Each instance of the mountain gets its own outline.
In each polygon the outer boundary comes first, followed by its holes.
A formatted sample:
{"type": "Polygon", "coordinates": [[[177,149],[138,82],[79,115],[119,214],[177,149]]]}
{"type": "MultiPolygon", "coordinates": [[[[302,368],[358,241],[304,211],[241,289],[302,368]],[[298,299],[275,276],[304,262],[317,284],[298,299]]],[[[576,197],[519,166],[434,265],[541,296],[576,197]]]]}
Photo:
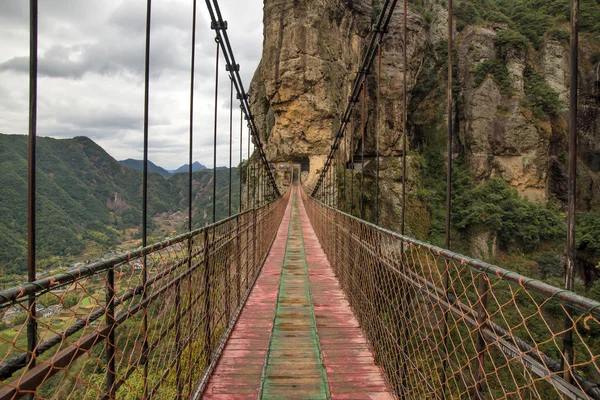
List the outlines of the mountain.
{"type": "MultiPolygon", "coordinates": [[[[455,2],[454,14],[453,95],[454,100],[453,157],[456,161],[453,176],[451,233],[454,250],[493,262],[505,254],[526,254],[512,265],[529,263],[541,253],[560,259],[563,255],[567,190],[567,143],[569,91],[569,0],[467,0],[455,2]]],[[[380,184],[378,203],[372,195],[364,199],[364,216],[373,222],[376,203],[380,224],[395,231],[400,229],[402,187],[406,184],[406,232],[410,236],[439,245],[444,245],[446,196],[445,173],[447,133],[447,98],[448,44],[446,0],[408,1],[408,42],[403,44],[404,13],[394,11],[383,46],[380,87],[377,91],[377,61],[367,80],[365,130],[356,122],[346,128],[344,150],[349,155],[364,146],[367,154],[381,153],[380,163],[369,163],[362,172],[365,186],[374,188],[377,177],[380,184]],[[402,182],[402,158],[404,138],[408,146],[406,182],[402,182]],[[406,48],[407,68],[397,64],[406,48]],[[406,104],[408,118],[405,131],[402,111],[406,104]],[[405,101],[402,88],[406,80],[408,94],[405,101]]],[[[264,44],[262,57],[250,86],[250,103],[267,158],[273,162],[297,160],[310,167],[304,185],[314,186],[330,148],[356,74],[368,48],[373,22],[381,10],[381,1],[324,2],[317,0],[295,0],[293,9],[301,11],[293,18],[286,18],[286,2],[264,2],[264,44]],[[317,41],[305,41],[304,37],[319,37],[317,41]]],[[[600,7],[597,0],[580,0],[579,119],[577,231],[579,277],[589,284],[591,275],[600,277],[600,239],[600,181],[600,84],[596,74],[600,57],[600,7]]],[[[361,106],[355,107],[352,121],[361,121],[361,106]]]]}
{"type": "MultiPolygon", "coordinates": [[[[189,171],[189,164],[186,164],[182,166],[175,170],[170,170],[169,172],[173,174],[182,173],[188,173],[189,171]]],[[[203,165],[198,162],[194,162],[192,165],[192,172],[197,172],[205,170],[207,170],[207,168],[203,165]]]]}
{"type": "MultiPolygon", "coordinates": [[[[38,269],[43,270],[47,260],[56,260],[66,256],[79,256],[92,246],[101,249],[111,248],[124,240],[126,234],[139,237],[142,218],[142,171],[121,164],[89,138],[57,139],[38,137],[37,145],[37,254],[40,261],[38,269]]],[[[22,135],[0,135],[0,229],[0,242],[4,244],[0,256],[0,271],[6,273],[21,274],[26,272],[27,199],[27,137],[22,135]]],[[[186,174],[179,174],[165,179],[160,173],[151,171],[149,175],[148,203],[150,235],[162,234],[159,229],[161,221],[172,222],[169,215],[182,211],[186,214],[188,199],[188,180],[186,174]]],[[[193,203],[194,227],[200,227],[212,221],[212,170],[202,170],[193,174],[194,199],[193,203]]],[[[228,216],[228,170],[217,171],[217,220],[228,216]]],[[[233,212],[238,209],[239,181],[235,168],[232,185],[233,212]]],[[[177,226],[177,233],[183,233],[187,224],[183,219],[177,226]]]]}
{"type": "MultiPolygon", "coordinates": [[[[126,159],[128,160],[119,161],[122,165],[142,171],[143,171],[143,160],[126,159]]],[[[155,164],[149,161],[148,164],[148,168],[149,172],[157,172],[163,176],[163,177],[167,178],[172,175],[170,172],[155,164]]]]}

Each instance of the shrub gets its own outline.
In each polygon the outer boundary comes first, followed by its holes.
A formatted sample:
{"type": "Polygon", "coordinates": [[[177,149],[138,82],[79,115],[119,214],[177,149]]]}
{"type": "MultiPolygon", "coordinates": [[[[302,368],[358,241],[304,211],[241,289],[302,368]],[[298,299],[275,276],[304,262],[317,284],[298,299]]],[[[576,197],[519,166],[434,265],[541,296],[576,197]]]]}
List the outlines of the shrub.
{"type": "Polygon", "coordinates": [[[69,293],[64,296],[62,300],[62,305],[63,303],[64,308],[72,308],[78,304],[80,299],[80,297],[75,293],[69,293]]]}
{"type": "Polygon", "coordinates": [[[532,8],[529,8],[522,4],[519,4],[510,16],[513,22],[514,29],[531,41],[531,42],[536,49],[539,49],[544,35],[549,28],[553,26],[553,18],[547,14],[532,8]]]}
{"type": "Polygon", "coordinates": [[[529,40],[519,32],[509,29],[499,31],[495,38],[495,43],[497,51],[500,57],[504,59],[515,53],[519,55],[525,54],[529,46],[529,40]]]}
{"type": "Polygon", "coordinates": [[[554,27],[549,30],[546,34],[547,37],[553,39],[563,42],[567,42],[567,44],[570,40],[570,32],[560,27],[554,27]]]}
{"type": "Polygon", "coordinates": [[[455,7],[454,12],[457,19],[457,30],[460,31],[469,25],[474,25],[480,23],[482,20],[479,10],[476,6],[474,1],[465,1],[460,3],[455,7]]]}
{"type": "Polygon", "coordinates": [[[554,89],[550,88],[542,75],[537,72],[534,68],[529,65],[527,65],[524,71],[524,86],[526,98],[525,105],[532,109],[532,110],[537,117],[550,116],[556,115],[561,109],[563,104],[559,97],[559,94],[554,89]]]}
{"type": "Polygon", "coordinates": [[[584,251],[600,255],[600,213],[579,213],[577,216],[576,234],[577,238],[577,246],[578,250],[584,251]]]}
{"type": "Polygon", "coordinates": [[[488,76],[491,74],[495,82],[499,85],[501,89],[509,89],[511,83],[508,70],[504,61],[497,59],[489,59],[491,60],[486,60],[476,66],[473,72],[475,77],[475,82],[476,86],[481,85],[488,76]]]}
{"type": "Polygon", "coordinates": [[[19,313],[21,314],[17,314],[13,319],[11,323],[11,326],[16,327],[22,326],[26,321],[28,317],[28,314],[26,313],[19,313]]]}
{"type": "Polygon", "coordinates": [[[564,269],[561,264],[561,259],[554,254],[550,253],[544,253],[536,259],[542,273],[544,279],[555,277],[560,277],[563,275],[564,269]]]}
{"type": "Polygon", "coordinates": [[[541,241],[555,240],[564,236],[565,226],[563,219],[558,213],[542,205],[525,200],[520,198],[516,190],[512,189],[507,182],[500,178],[493,178],[485,183],[457,194],[453,211],[453,219],[457,228],[464,231],[483,226],[498,236],[501,246],[507,248],[516,246],[528,250],[533,250],[541,241]]]}
{"type": "Polygon", "coordinates": [[[512,21],[506,15],[498,11],[493,10],[488,12],[485,15],[485,19],[491,22],[504,23],[508,24],[512,21]]]}

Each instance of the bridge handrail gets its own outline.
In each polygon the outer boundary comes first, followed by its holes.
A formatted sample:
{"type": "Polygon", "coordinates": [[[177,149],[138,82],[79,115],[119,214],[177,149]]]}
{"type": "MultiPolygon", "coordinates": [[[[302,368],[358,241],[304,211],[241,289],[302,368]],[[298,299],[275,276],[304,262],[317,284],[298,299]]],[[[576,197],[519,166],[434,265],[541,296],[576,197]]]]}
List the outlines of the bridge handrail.
{"type": "Polygon", "coordinates": [[[410,245],[421,247],[428,250],[432,253],[461,263],[471,267],[476,270],[494,276],[499,279],[508,281],[524,288],[532,290],[551,298],[558,300],[567,305],[600,318],[600,302],[577,294],[571,291],[555,287],[546,283],[483,261],[427,243],[411,237],[395,232],[354,216],[336,208],[328,205],[305,191],[310,199],[331,210],[380,232],[397,238],[410,245]]]}
{"type": "Polygon", "coordinates": [[[173,237],[146,247],[115,256],[107,260],[95,262],[88,265],[69,270],[66,272],[43,278],[33,282],[27,282],[11,288],[0,291],[0,311],[21,301],[28,301],[26,297],[33,294],[38,295],[44,294],[51,290],[59,288],[77,281],[119,266],[119,265],[140,259],[144,256],[154,253],[174,244],[180,243],[197,236],[201,234],[205,231],[224,224],[239,217],[263,208],[275,202],[281,197],[286,195],[286,191],[285,193],[268,202],[258,207],[248,209],[242,212],[190,232],[173,237]]]}
{"type": "MultiPolygon", "coordinates": [[[[174,290],[197,270],[204,270],[209,259],[217,266],[222,264],[231,270],[235,266],[238,276],[244,267],[239,264],[246,263],[246,295],[239,291],[243,288],[238,287],[237,295],[226,295],[238,298],[238,304],[247,295],[264,259],[265,246],[272,240],[270,236],[282,211],[281,203],[288,195],[289,191],[271,201],[224,219],[218,222],[152,245],[63,273],[14,287],[0,292],[0,315],[3,319],[9,307],[26,302],[31,295],[38,297],[56,292],[70,285],[75,285],[71,292],[82,292],[83,297],[88,294],[85,288],[89,278],[109,274],[134,261],[155,254],[160,266],[145,284],[125,281],[125,286],[107,281],[106,291],[107,297],[106,302],[100,299],[103,291],[99,291],[91,310],[81,317],[80,303],[73,310],[74,318],[66,328],[49,330],[36,347],[36,359],[58,345],[57,352],[51,354],[50,365],[42,365],[21,374],[18,385],[7,380],[16,372],[27,366],[31,360],[30,354],[15,347],[17,336],[13,340],[13,348],[6,354],[0,355],[0,398],[17,393],[19,397],[27,390],[34,390],[59,370],[69,367],[74,361],[100,343],[108,340],[110,332],[156,300],[167,297],[167,292],[174,290]],[[109,317],[111,307],[114,329],[108,321],[89,332],[89,328],[103,317],[109,317]],[[130,304],[126,302],[141,294],[140,300],[130,304]],[[72,336],[77,343],[64,342],[72,336]],[[157,287],[157,283],[166,278],[170,279],[157,287]],[[173,259],[171,252],[182,257],[173,259]],[[81,339],[73,335],[83,333],[81,339]],[[120,310],[115,314],[114,309],[120,306],[120,310]],[[118,292],[114,289],[121,285],[118,292]],[[40,367],[47,368],[40,372],[40,367]],[[161,254],[164,249],[167,255],[161,254]]],[[[226,322],[238,316],[239,312],[229,312],[226,322]]],[[[225,290],[229,293],[236,293],[236,288],[227,284],[225,290]]],[[[126,378],[113,384],[116,391],[124,382],[126,378]]],[[[175,327],[171,322],[165,332],[173,331],[175,327]]],[[[189,314],[190,310],[184,309],[181,316],[189,314]]],[[[55,294],[60,300],[61,307],[64,299],[55,294]]],[[[233,272],[226,272],[230,280],[233,272]]],[[[26,310],[27,304],[19,306],[26,310]]],[[[142,363],[142,356],[136,364],[142,363]]],[[[0,343],[7,341],[3,337],[0,343]]]]}
{"type": "MultiPolygon", "coordinates": [[[[393,335],[388,325],[383,334],[372,327],[374,317],[363,317],[366,303],[372,311],[380,307],[389,309],[395,301],[385,297],[383,283],[399,278],[398,289],[407,292],[399,296],[420,295],[439,311],[450,312],[454,317],[455,328],[449,331],[450,336],[461,330],[459,323],[467,329],[467,334],[479,334],[481,348],[476,358],[488,352],[501,351],[509,361],[520,360],[530,370],[531,380],[525,387],[536,386],[535,378],[550,382],[555,391],[574,399],[589,397],[600,400],[600,389],[595,365],[598,349],[592,349],[582,335],[580,343],[585,354],[578,362],[565,366],[548,355],[539,345],[548,342],[527,335],[531,342],[522,339],[514,329],[524,326],[529,317],[520,316],[519,324],[510,319],[517,316],[521,309],[506,317],[506,305],[498,302],[496,296],[503,287],[500,282],[517,286],[529,293],[521,307],[533,306],[538,308],[530,315],[541,317],[548,326],[542,329],[542,335],[552,335],[552,340],[563,335],[565,331],[552,327],[552,317],[542,315],[542,308],[554,300],[563,305],[563,310],[579,310],[581,315],[573,314],[574,326],[578,322],[587,329],[588,320],[598,323],[600,319],[600,302],[483,261],[444,249],[386,229],[330,206],[311,195],[306,187],[302,194],[307,201],[307,211],[323,247],[360,321],[377,353],[381,351],[389,358],[401,358],[418,374],[419,370],[411,364],[410,356],[400,349],[378,348],[379,335],[393,335]],[[423,275],[427,268],[435,272],[437,262],[441,262],[441,268],[456,274],[457,287],[447,292],[436,284],[435,276],[423,275]],[[497,310],[492,312],[484,305],[486,296],[493,296],[497,310]],[[583,366],[591,368],[596,374],[592,376],[582,373],[583,366]],[[576,381],[571,383],[561,375],[568,371],[576,381]],[[359,287],[351,287],[354,277],[361,282],[359,287]],[[369,267],[377,277],[369,276],[369,267]],[[356,253],[348,259],[348,251],[356,253]],[[400,253],[394,252],[396,246],[400,253]]],[[[470,363],[456,365],[435,340],[435,331],[421,339],[443,358],[448,359],[453,372],[458,374],[464,383],[477,389],[476,395],[481,399],[487,398],[479,386],[486,375],[469,376],[470,363]]],[[[390,385],[400,393],[406,389],[403,379],[395,375],[398,370],[388,365],[387,372],[390,385]]],[[[399,324],[426,324],[417,317],[399,324]]],[[[434,383],[430,388],[430,396],[439,390],[434,383]]],[[[504,292],[511,296],[510,303],[516,301],[516,293],[504,292]]],[[[559,345],[552,345],[553,350],[560,350],[559,345]]],[[[407,315],[387,317],[401,319],[407,315]]],[[[417,335],[427,335],[423,332],[412,332],[417,335]]],[[[395,341],[389,336],[386,341],[395,341]]],[[[503,372],[494,371],[498,376],[503,372]]]]}

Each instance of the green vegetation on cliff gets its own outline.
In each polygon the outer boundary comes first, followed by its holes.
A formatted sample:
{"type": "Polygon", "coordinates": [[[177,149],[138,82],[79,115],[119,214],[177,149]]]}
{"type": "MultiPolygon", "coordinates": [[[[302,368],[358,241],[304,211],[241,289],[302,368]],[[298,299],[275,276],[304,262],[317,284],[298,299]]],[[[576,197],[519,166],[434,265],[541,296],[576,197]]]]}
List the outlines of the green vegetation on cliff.
{"type": "MultiPolygon", "coordinates": [[[[482,24],[484,21],[509,24],[508,26],[521,34],[529,40],[535,49],[539,49],[545,35],[548,34],[557,35],[557,26],[568,23],[570,16],[569,0],[466,0],[458,3],[455,9],[455,15],[457,19],[457,29],[462,31],[466,26],[482,24]]],[[[580,0],[580,30],[584,33],[588,33],[598,39],[600,38],[600,8],[596,0],[580,0]]],[[[558,33],[560,37],[564,38],[564,34],[558,33]]]]}
{"type": "MultiPolygon", "coordinates": [[[[471,159],[469,137],[461,136],[471,122],[466,114],[463,93],[468,89],[456,74],[453,83],[463,89],[454,91],[455,110],[454,121],[456,159],[453,175],[451,233],[454,250],[476,256],[539,279],[556,279],[564,273],[564,249],[566,237],[566,216],[561,197],[550,189],[545,204],[527,200],[498,175],[502,173],[494,162],[496,155],[502,156],[505,149],[490,148],[486,167],[479,171],[476,179],[471,159]],[[474,248],[488,241],[489,251],[474,255],[474,248]]],[[[545,36],[565,42],[568,38],[568,11],[563,15],[560,10],[569,3],[565,0],[538,1],[466,0],[457,4],[456,13],[459,31],[475,24],[492,28],[496,33],[492,43],[496,51],[493,57],[474,64],[471,71],[475,86],[480,86],[489,76],[493,79],[507,103],[518,101],[530,110],[524,117],[534,126],[548,127],[545,132],[559,136],[566,125],[561,115],[564,105],[557,91],[552,89],[540,71],[539,50],[545,36]],[[517,92],[515,82],[507,66],[510,59],[526,64],[523,77],[524,96],[517,92]]],[[[408,114],[415,179],[409,200],[427,208],[428,218],[421,218],[413,224],[428,223],[426,234],[421,226],[409,226],[409,231],[420,239],[442,246],[444,242],[445,224],[446,110],[446,43],[442,41],[432,45],[426,56],[416,84],[412,90],[408,114]]],[[[598,284],[597,277],[600,258],[600,246],[595,238],[600,237],[599,209],[578,213],[577,230],[578,264],[589,291],[598,284]]],[[[594,40],[600,29],[600,7],[595,0],[582,0],[583,40],[594,40]]],[[[459,35],[457,48],[465,44],[460,41],[480,38],[482,47],[488,45],[483,33],[479,36],[459,35]]],[[[498,135],[504,132],[503,118],[511,117],[498,113],[498,135]]],[[[495,132],[480,133],[478,140],[491,140],[495,132]]],[[[469,65],[470,60],[460,59],[454,65],[469,65]]],[[[478,49],[477,44],[468,47],[469,56],[478,49]]],[[[481,102],[476,107],[486,107],[481,102]]]]}

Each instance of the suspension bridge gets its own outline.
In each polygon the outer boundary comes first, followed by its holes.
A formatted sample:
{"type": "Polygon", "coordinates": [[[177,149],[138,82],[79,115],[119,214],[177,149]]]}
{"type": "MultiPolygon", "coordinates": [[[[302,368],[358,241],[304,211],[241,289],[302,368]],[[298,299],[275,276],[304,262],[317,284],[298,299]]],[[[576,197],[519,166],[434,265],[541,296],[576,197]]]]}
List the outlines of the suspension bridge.
{"type": "MultiPolygon", "coordinates": [[[[148,120],[151,2],[147,1],[146,40],[142,248],[39,280],[36,274],[36,233],[37,0],[30,0],[30,105],[28,213],[28,282],[0,292],[0,318],[15,309],[28,315],[13,337],[0,336],[0,342],[10,350],[0,356],[0,399],[35,398],[90,399],[94,398],[319,399],[501,399],[600,399],[600,350],[591,344],[589,331],[599,327],[600,303],[573,293],[575,266],[574,226],[577,135],[577,73],[571,73],[569,171],[568,251],[565,286],[560,288],[451,251],[449,231],[452,157],[447,160],[446,248],[436,247],[404,235],[406,175],[403,179],[401,227],[397,233],[378,226],[379,168],[376,174],[373,221],[364,220],[364,174],[350,169],[352,184],[346,181],[348,166],[354,164],[359,141],[350,134],[349,124],[360,124],[363,146],[358,156],[364,162],[366,76],[381,67],[381,43],[393,14],[404,19],[404,39],[406,44],[407,1],[386,0],[374,25],[329,154],[315,186],[305,188],[300,181],[300,165],[290,164],[289,181],[276,180],[253,116],[217,0],[206,0],[216,39],[214,158],[216,164],[218,76],[222,59],[231,82],[231,114],[235,92],[250,134],[237,214],[231,208],[231,173],[228,218],[216,221],[216,174],[213,178],[213,224],[193,231],[190,205],[187,233],[159,243],[148,244],[148,120]],[[41,316],[36,306],[41,297],[54,299],[61,308],[61,317],[41,316]],[[74,305],[65,301],[67,293],[80,299],[74,305]],[[354,191],[355,174],[360,188],[354,191]]],[[[189,204],[193,199],[192,165],[196,11],[195,0],[192,17],[189,179],[189,204]]],[[[452,149],[452,2],[448,1],[448,149],[452,149]]],[[[578,0],[572,0],[571,69],[577,71],[578,0]]],[[[406,45],[402,62],[406,72],[406,45]]],[[[379,146],[374,161],[379,166],[379,146]]],[[[403,159],[406,166],[406,134],[403,159]]]]}

